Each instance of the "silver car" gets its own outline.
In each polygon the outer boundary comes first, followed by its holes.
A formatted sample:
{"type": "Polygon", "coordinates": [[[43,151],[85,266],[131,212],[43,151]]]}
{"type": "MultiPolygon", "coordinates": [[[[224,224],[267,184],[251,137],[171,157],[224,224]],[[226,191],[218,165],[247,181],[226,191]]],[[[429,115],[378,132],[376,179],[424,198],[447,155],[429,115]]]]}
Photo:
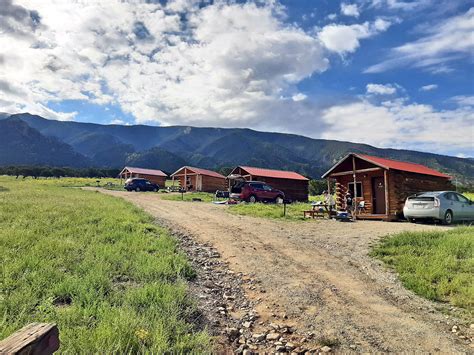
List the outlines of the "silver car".
{"type": "Polygon", "coordinates": [[[426,192],[410,196],[406,200],[403,211],[405,218],[412,222],[424,219],[431,219],[438,220],[445,224],[449,225],[455,221],[463,221],[474,220],[474,202],[459,193],[451,191],[437,191],[433,192],[426,192]]]}

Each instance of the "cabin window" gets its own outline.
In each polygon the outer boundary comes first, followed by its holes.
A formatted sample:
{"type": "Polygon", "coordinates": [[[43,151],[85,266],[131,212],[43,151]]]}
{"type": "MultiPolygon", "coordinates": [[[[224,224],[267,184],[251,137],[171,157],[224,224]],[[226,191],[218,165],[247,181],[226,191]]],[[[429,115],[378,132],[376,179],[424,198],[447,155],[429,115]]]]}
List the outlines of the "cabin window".
{"type": "Polygon", "coordinates": [[[356,190],[357,194],[355,196],[354,189],[354,182],[352,182],[348,184],[349,193],[350,192],[352,197],[363,197],[362,184],[361,182],[356,182],[356,190]]]}

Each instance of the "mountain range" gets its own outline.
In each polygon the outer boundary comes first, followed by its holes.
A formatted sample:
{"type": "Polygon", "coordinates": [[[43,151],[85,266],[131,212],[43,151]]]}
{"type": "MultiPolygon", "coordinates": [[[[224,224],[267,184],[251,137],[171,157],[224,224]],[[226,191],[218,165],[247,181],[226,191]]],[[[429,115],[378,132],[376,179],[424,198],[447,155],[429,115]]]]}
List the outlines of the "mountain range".
{"type": "Polygon", "coordinates": [[[331,140],[314,139],[298,135],[255,131],[250,129],[203,128],[184,126],[161,127],[141,125],[108,125],[50,120],[27,113],[19,114],[0,114],[0,165],[47,165],[52,166],[121,168],[126,165],[147,168],[157,168],[171,173],[184,165],[190,165],[213,169],[243,165],[296,171],[312,178],[318,178],[337,161],[349,152],[359,153],[423,164],[456,177],[458,181],[472,183],[474,179],[474,159],[448,156],[408,150],[384,149],[362,144],[331,140]]]}

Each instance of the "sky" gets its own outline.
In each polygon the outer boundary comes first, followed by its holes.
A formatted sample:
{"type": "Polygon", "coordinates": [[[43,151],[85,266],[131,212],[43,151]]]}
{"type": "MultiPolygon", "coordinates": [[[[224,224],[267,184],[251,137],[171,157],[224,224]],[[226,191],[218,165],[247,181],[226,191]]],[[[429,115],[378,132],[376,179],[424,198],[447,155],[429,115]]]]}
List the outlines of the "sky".
{"type": "Polygon", "coordinates": [[[212,127],[246,127],[259,130],[299,134],[311,137],[365,143],[385,148],[410,149],[464,157],[474,157],[474,2],[453,0],[274,0],[262,1],[162,0],[158,1],[0,0],[0,113],[30,112],[51,119],[112,124],[184,125],[212,127]]]}

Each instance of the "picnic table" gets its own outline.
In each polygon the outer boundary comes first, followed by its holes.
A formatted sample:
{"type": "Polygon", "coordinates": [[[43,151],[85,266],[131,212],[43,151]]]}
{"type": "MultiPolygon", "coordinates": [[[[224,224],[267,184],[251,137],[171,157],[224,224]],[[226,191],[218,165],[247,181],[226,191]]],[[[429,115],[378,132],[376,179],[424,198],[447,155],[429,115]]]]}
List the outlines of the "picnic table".
{"type": "Polygon", "coordinates": [[[314,219],[315,218],[324,218],[326,214],[329,219],[331,216],[331,212],[330,205],[326,203],[311,203],[312,209],[303,211],[304,215],[304,218],[310,217],[314,219]]]}

